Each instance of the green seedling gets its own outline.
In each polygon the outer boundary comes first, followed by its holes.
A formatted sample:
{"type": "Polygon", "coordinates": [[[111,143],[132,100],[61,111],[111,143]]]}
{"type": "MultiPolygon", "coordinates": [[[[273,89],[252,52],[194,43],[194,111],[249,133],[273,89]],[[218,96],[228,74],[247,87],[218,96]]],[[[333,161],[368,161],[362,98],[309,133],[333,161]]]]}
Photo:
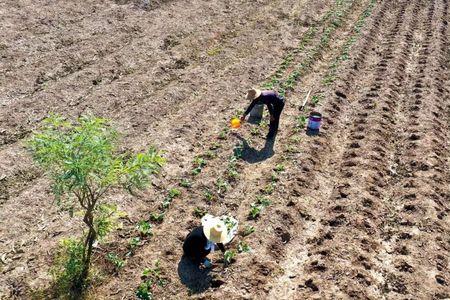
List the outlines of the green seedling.
{"type": "Polygon", "coordinates": [[[242,233],[243,237],[245,237],[255,232],[255,230],[254,226],[247,225],[242,233]]]}
{"type": "Polygon", "coordinates": [[[301,142],[301,137],[297,135],[293,136],[288,140],[292,143],[296,143],[297,144],[301,142]]]}
{"type": "Polygon", "coordinates": [[[136,249],[139,245],[140,247],[141,241],[140,237],[133,237],[129,242],[129,246],[132,251],[136,249]]]}
{"type": "Polygon", "coordinates": [[[311,99],[311,103],[314,108],[319,102],[323,100],[325,96],[322,94],[317,94],[319,95],[314,95],[311,99]]]}
{"type": "Polygon", "coordinates": [[[215,142],[213,142],[209,148],[211,150],[216,150],[222,147],[221,146],[219,143],[215,142]]]}
{"type": "Polygon", "coordinates": [[[214,200],[214,196],[212,192],[209,190],[205,190],[204,192],[204,196],[207,202],[212,202],[214,200]]]}
{"type": "Polygon", "coordinates": [[[225,250],[224,257],[224,261],[225,265],[229,265],[230,264],[234,261],[236,256],[236,252],[232,250],[227,250],[226,252],[225,250]]]}
{"type": "Polygon", "coordinates": [[[226,140],[228,137],[229,129],[230,128],[226,127],[222,129],[218,136],[219,139],[222,140],[226,140]]]}
{"type": "Polygon", "coordinates": [[[251,134],[251,135],[255,136],[259,136],[260,135],[260,131],[259,127],[253,127],[250,132],[251,134]]]}
{"type": "Polygon", "coordinates": [[[272,182],[270,183],[264,187],[263,192],[264,194],[269,195],[273,193],[275,188],[275,184],[272,182]]]}
{"type": "Polygon", "coordinates": [[[167,285],[167,280],[162,277],[162,272],[159,266],[159,261],[157,261],[155,268],[151,269],[149,268],[145,268],[141,275],[141,279],[144,280],[138,287],[136,291],[136,295],[138,299],[146,300],[150,300],[154,299],[153,294],[153,290],[155,286],[164,287],[167,285]]]}
{"type": "Polygon", "coordinates": [[[120,258],[117,254],[113,253],[108,253],[107,258],[107,260],[111,262],[113,265],[116,271],[120,270],[121,269],[125,266],[126,263],[125,260],[120,259],[120,258]]]}
{"type": "Polygon", "coordinates": [[[152,235],[152,227],[150,223],[146,221],[142,220],[141,220],[136,227],[141,236],[145,237],[146,236],[152,235]]]}
{"type": "Polygon", "coordinates": [[[165,213],[151,213],[150,216],[150,220],[157,223],[162,223],[164,219],[165,215],[165,213]]]}
{"type": "Polygon", "coordinates": [[[302,129],[305,128],[307,121],[307,117],[302,115],[302,116],[297,117],[297,127],[302,129]]]}
{"type": "Polygon", "coordinates": [[[181,195],[181,191],[180,190],[176,188],[171,188],[173,189],[170,189],[168,193],[168,197],[171,199],[173,199],[180,196],[181,195]]]}
{"type": "Polygon", "coordinates": [[[216,182],[217,192],[218,194],[222,194],[226,192],[227,192],[228,188],[228,184],[224,179],[220,178],[218,178],[216,182]]]}
{"type": "Polygon", "coordinates": [[[213,159],[217,157],[217,153],[216,155],[213,151],[209,150],[204,154],[204,158],[205,157],[208,159],[213,159]]]}
{"type": "Polygon", "coordinates": [[[237,247],[238,252],[241,253],[246,253],[251,251],[251,248],[250,247],[246,242],[240,241],[237,247]]]}
{"type": "Polygon", "coordinates": [[[259,195],[255,198],[257,198],[257,201],[251,204],[251,208],[249,213],[249,217],[252,219],[255,219],[259,217],[261,213],[262,210],[266,207],[270,205],[270,200],[269,200],[265,197],[259,195]]]}
{"type": "Polygon", "coordinates": [[[285,171],[285,166],[282,164],[277,164],[275,168],[274,169],[275,172],[280,173],[284,171],[285,171]]]}
{"type": "Polygon", "coordinates": [[[190,188],[192,187],[192,183],[188,180],[186,179],[182,179],[180,183],[180,186],[186,188],[190,188]]]}
{"type": "Polygon", "coordinates": [[[199,207],[195,207],[193,212],[194,216],[198,218],[201,218],[207,214],[207,211],[204,209],[199,207]]]}
{"type": "Polygon", "coordinates": [[[275,173],[275,172],[271,174],[271,179],[272,183],[275,183],[279,181],[279,179],[277,173],[275,173]]]}

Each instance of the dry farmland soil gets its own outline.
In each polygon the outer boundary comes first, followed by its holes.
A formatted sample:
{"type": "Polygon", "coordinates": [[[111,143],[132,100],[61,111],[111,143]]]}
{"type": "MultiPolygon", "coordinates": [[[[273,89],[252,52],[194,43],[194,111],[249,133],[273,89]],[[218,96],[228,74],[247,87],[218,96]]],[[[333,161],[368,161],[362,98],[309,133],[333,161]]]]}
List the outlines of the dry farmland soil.
{"type": "Polygon", "coordinates": [[[348,0],[322,1],[300,0],[189,0],[153,1],[123,0],[53,1],[7,0],[0,2],[0,248],[0,299],[49,298],[50,269],[59,239],[82,234],[82,223],[54,203],[48,179],[33,163],[23,145],[27,137],[51,111],[73,117],[87,112],[110,118],[124,134],[121,150],[139,151],[153,145],[166,151],[167,164],[148,190],[134,195],[113,191],[106,197],[127,213],[122,227],[94,250],[95,280],[87,295],[88,299],[134,299],[144,268],[153,268],[157,262],[166,285],[152,285],[154,299],[450,299],[450,40],[448,0],[348,0]],[[240,233],[228,247],[237,252],[235,261],[225,267],[219,252],[212,255],[215,266],[212,270],[197,270],[182,257],[182,242],[188,231],[199,224],[202,213],[230,214],[240,220],[240,233]],[[242,97],[250,86],[268,86],[285,94],[287,100],[276,142],[265,141],[267,115],[262,126],[247,124],[237,131],[228,130],[228,121],[248,104],[242,97]],[[305,132],[304,118],[314,109],[325,116],[320,134],[312,137],[305,132]],[[130,246],[130,241],[139,236],[136,226],[141,221],[150,221],[153,233],[130,246]],[[110,252],[127,262],[117,270],[105,257],[110,252]],[[309,90],[312,96],[303,111],[298,110],[309,90]],[[247,243],[252,250],[238,252],[247,243]],[[182,194],[169,194],[174,187],[182,194]]]}

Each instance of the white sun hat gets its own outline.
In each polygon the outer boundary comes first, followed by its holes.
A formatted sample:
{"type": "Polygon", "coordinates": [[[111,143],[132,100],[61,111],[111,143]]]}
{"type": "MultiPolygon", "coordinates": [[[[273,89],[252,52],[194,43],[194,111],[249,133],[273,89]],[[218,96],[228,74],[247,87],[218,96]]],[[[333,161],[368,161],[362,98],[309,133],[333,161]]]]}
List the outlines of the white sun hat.
{"type": "Polygon", "coordinates": [[[202,220],[203,231],[207,239],[214,243],[224,243],[228,241],[228,232],[227,228],[225,224],[220,218],[214,217],[210,215],[206,215],[202,220]]]}

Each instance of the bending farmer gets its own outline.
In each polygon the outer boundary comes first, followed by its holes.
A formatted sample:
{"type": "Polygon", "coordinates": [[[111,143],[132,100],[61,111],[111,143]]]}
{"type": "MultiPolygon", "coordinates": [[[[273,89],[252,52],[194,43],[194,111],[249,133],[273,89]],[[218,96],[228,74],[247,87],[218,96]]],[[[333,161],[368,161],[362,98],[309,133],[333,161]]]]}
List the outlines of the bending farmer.
{"type": "Polygon", "coordinates": [[[199,265],[203,263],[205,267],[209,268],[213,265],[210,260],[205,257],[217,247],[223,252],[226,252],[223,243],[227,241],[228,235],[227,228],[224,222],[217,218],[211,218],[204,221],[202,219],[202,225],[193,229],[187,236],[184,242],[183,247],[184,255],[189,258],[195,263],[199,265]]]}
{"type": "Polygon", "coordinates": [[[285,104],[284,98],[274,91],[262,91],[258,89],[252,89],[248,91],[246,98],[252,101],[242,117],[241,118],[241,122],[244,122],[246,117],[254,107],[255,105],[260,104],[265,104],[269,110],[270,116],[270,127],[268,137],[273,137],[277,134],[279,124],[280,116],[285,104]]]}

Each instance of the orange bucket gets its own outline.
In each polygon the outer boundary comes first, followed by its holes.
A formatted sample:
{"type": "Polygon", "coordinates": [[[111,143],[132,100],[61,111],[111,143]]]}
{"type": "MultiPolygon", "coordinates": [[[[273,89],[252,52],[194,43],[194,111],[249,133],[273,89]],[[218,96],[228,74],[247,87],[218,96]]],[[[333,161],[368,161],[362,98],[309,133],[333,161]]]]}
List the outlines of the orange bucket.
{"type": "Polygon", "coordinates": [[[236,129],[240,128],[241,124],[241,122],[239,118],[232,118],[230,124],[231,128],[236,129]]]}

